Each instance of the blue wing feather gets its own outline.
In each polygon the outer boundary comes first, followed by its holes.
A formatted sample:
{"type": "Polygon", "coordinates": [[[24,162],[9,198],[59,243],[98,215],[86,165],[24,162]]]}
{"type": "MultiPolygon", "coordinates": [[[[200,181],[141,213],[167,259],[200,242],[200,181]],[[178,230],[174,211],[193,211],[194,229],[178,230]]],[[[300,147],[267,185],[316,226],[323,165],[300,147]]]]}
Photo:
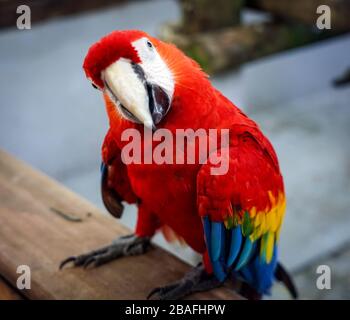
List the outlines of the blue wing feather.
{"type": "Polygon", "coordinates": [[[231,231],[231,235],[230,248],[228,257],[227,262],[227,266],[229,267],[233,264],[237,257],[240,251],[242,242],[242,234],[240,225],[235,227],[233,227],[231,231]]]}
{"type": "Polygon", "coordinates": [[[213,271],[218,280],[222,282],[223,281],[224,281],[227,275],[227,274],[224,269],[222,264],[221,261],[211,261],[212,265],[213,271]]]}
{"type": "Polygon", "coordinates": [[[211,249],[212,259],[215,261],[219,260],[222,250],[223,230],[224,232],[223,227],[224,229],[223,223],[219,222],[212,222],[211,225],[211,249]]]}
{"type": "Polygon", "coordinates": [[[224,281],[227,275],[222,262],[225,255],[224,248],[225,248],[224,243],[225,236],[223,223],[219,222],[211,222],[208,216],[202,218],[205,239],[206,245],[208,252],[213,271],[215,275],[219,281],[224,281]]]}
{"type": "Polygon", "coordinates": [[[210,259],[212,259],[211,246],[211,223],[208,216],[204,217],[203,216],[202,220],[204,232],[204,234],[206,245],[210,259]]]}
{"type": "Polygon", "coordinates": [[[275,243],[272,260],[268,263],[262,260],[258,253],[258,249],[252,258],[252,262],[243,267],[240,272],[246,282],[256,289],[260,294],[269,294],[270,289],[273,283],[275,271],[277,264],[277,246],[275,243]]]}
{"type": "Polygon", "coordinates": [[[258,246],[261,241],[256,241],[252,242],[249,237],[243,236],[241,226],[239,225],[230,229],[226,229],[224,223],[218,222],[212,222],[208,216],[202,218],[205,241],[213,271],[217,279],[221,282],[225,280],[231,270],[238,276],[243,277],[244,280],[255,288],[260,293],[267,293],[272,284],[275,269],[277,261],[277,247],[275,244],[272,261],[268,264],[262,261],[259,254],[259,250],[258,246]]]}
{"type": "Polygon", "coordinates": [[[241,269],[244,265],[246,265],[249,260],[250,257],[253,250],[253,243],[250,239],[249,237],[246,237],[244,242],[242,251],[240,254],[239,259],[235,267],[236,272],[237,271],[241,269]]]}

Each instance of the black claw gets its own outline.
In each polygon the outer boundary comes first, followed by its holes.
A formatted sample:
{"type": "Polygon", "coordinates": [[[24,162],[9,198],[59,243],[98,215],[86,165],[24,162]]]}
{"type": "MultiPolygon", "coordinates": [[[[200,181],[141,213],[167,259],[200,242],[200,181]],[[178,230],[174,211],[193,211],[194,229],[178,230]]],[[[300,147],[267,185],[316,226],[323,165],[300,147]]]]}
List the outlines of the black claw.
{"type": "Polygon", "coordinates": [[[67,264],[71,262],[75,262],[77,259],[77,257],[76,256],[72,256],[70,257],[69,257],[62,261],[59,266],[59,270],[63,270],[61,269],[67,264]]]}
{"type": "Polygon", "coordinates": [[[153,289],[147,296],[147,300],[148,300],[155,294],[160,292],[161,290],[161,288],[159,287],[157,287],[153,289]]]}

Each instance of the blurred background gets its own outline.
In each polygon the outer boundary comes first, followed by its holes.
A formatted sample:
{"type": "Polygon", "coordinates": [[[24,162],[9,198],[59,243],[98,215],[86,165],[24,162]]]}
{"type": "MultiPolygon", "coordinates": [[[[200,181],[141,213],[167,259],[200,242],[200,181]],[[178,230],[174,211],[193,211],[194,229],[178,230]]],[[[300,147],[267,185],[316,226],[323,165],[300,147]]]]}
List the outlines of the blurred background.
{"type": "MultiPolygon", "coordinates": [[[[275,146],[284,175],[288,202],[286,217],[281,236],[281,259],[294,275],[303,299],[350,299],[350,34],[350,0],[313,0],[297,1],[257,0],[218,0],[214,2],[205,0],[140,0],[26,1],[5,0],[0,2],[0,147],[49,175],[89,200],[105,211],[100,198],[100,149],[108,124],[101,95],[86,80],[81,66],[88,48],[102,36],[116,29],[141,29],[153,35],[175,43],[198,61],[209,74],[214,85],[258,123],[275,146]],[[331,290],[318,290],[316,286],[316,268],[323,264],[330,266],[332,273],[331,290]],[[26,3],[31,9],[31,29],[16,29],[16,7],[26,3]],[[316,21],[326,11],[316,12],[320,4],[329,5],[331,12],[330,29],[320,29],[316,21]]],[[[179,245],[167,245],[159,234],[155,241],[189,263],[196,263],[197,256],[188,249],[179,245]]],[[[136,215],[136,207],[127,207],[121,222],[133,228],[136,215]]],[[[276,286],[271,298],[287,298],[287,294],[283,288],[276,286]]],[[[327,26],[327,19],[323,17],[320,25],[327,26]]]]}

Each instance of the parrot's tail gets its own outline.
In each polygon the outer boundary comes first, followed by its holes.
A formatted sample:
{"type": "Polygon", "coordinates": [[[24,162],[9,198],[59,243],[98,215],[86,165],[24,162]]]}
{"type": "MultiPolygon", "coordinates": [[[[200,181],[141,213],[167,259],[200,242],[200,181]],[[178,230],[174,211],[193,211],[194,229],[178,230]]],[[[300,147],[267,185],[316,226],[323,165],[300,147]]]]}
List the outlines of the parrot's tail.
{"type": "Polygon", "coordinates": [[[292,278],[285,268],[284,268],[280,262],[278,262],[276,267],[275,274],[276,279],[284,284],[293,298],[293,299],[297,299],[298,297],[298,293],[295,285],[292,279],[292,278]]]}

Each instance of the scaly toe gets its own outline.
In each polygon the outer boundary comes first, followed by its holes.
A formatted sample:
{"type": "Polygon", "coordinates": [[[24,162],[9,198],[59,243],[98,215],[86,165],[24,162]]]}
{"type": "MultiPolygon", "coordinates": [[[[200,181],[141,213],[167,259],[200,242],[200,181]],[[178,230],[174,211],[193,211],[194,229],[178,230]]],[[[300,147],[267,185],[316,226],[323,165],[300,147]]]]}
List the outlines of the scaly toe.
{"type": "Polygon", "coordinates": [[[150,238],[141,238],[134,235],[127,235],[114,240],[111,245],[100,248],[101,249],[94,250],[88,253],[77,256],[72,256],[67,258],[60,263],[59,267],[60,271],[67,264],[72,262],[75,267],[79,267],[81,266],[85,269],[89,267],[96,267],[118,258],[122,256],[126,256],[142,254],[146,251],[150,244],[150,238]]]}

